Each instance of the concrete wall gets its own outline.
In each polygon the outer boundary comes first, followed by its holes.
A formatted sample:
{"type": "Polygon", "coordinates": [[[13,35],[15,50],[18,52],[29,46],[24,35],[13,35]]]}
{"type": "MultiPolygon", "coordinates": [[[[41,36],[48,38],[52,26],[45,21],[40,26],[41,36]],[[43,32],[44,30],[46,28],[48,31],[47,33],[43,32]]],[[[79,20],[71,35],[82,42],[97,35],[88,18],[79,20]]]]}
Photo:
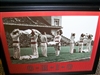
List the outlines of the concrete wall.
{"type": "Polygon", "coordinates": [[[62,25],[62,17],[60,16],[52,16],[51,19],[51,24],[52,26],[56,26],[58,25],[55,25],[54,19],[55,20],[56,19],[59,19],[59,25],[58,26],[62,26],[61,23],[62,25]]]}
{"type": "MultiPolygon", "coordinates": [[[[52,25],[50,26],[63,26],[61,25],[62,21],[62,17],[60,16],[43,16],[43,20],[44,19],[50,24],[52,25]],[[55,19],[59,19],[59,25],[55,25],[54,19],[55,21],[55,19]]],[[[51,29],[51,33],[54,35],[56,35],[56,33],[57,29],[51,29]]]]}
{"type": "Polygon", "coordinates": [[[50,24],[52,25],[50,26],[63,26],[61,25],[62,23],[62,17],[60,16],[43,16],[43,20],[44,19],[50,24]],[[55,19],[58,19],[59,21],[59,25],[56,25],[55,23],[55,19]]]}
{"type": "Polygon", "coordinates": [[[57,32],[56,34],[57,30],[58,29],[51,29],[51,32],[53,35],[57,35],[57,32]]]}

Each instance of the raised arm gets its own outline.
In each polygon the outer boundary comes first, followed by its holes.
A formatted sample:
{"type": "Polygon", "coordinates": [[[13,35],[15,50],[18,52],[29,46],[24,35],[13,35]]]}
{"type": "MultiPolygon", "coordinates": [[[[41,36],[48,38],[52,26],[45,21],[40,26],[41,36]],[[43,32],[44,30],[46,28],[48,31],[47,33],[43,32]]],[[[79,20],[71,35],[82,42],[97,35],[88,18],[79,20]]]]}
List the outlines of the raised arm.
{"type": "Polygon", "coordinates": [[[26,29],[28,30],[20,30],[21,33],[26,34],[31,34],[32,30],[31,32],[31,29],[26,29]]]}
{"type": "Polygon", "coordinates": [[[39,35],[41,35],[41,32],[35,29],[31,29],[34,31],[39,35]]]}
{"type": "Polygon", "coordinates": [[[20,36],[21,34],[19,30],[20,29],[14,29],[10,34],[12,38],[15,38],[20,36]]]}

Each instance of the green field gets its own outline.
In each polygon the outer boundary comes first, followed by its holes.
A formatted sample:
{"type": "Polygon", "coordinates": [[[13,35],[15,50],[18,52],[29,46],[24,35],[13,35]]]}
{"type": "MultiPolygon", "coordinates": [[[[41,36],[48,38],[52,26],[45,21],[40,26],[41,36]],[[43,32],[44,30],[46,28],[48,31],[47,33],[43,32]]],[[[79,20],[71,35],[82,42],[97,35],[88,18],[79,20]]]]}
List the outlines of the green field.
{"type": "MultiPolygon", "coordinates": [[[[91,56],[91,52],[83,53],[78,53],[78,51],[76,53],[70,54],[70,47],[68,46],[62,46],[61,48],[61,52],[59,56],[55,56],[55,52],[54,47],[48,47],[48,51],[47,49],[48,55],[47,53],[48,57],[46,57],[42,56],[41,50],[40,47],[38,48],[39,54],[39,58],[35,59],[25,60],[17,60],[11,59],[12,63],[16,64],[20,64],[21,62],[21,64],[26,63],[36,63],[40,62],[38,63],[43,62],[59,62],[63,61],[61,62],[66,61],[75,61],[79,59],[82,59],[87,58],[91,56]]],[[[30,47],[28,48],[21,48],[21,55],[31,55],[32,53],[32,51],[30,47]]],[[[9,48],[10,56],[12,57],[13,52],[13,48],[9,48]]],[[[77,47],[76,45],[75,49],[78,50],[78,45],[77,47]]]]}

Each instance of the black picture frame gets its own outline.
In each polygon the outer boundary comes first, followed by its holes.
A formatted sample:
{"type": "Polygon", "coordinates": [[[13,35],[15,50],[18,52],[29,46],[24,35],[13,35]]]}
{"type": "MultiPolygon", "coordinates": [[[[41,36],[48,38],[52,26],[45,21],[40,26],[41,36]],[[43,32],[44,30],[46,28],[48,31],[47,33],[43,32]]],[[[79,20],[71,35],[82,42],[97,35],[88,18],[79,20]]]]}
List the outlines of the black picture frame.
{"type": "MultiPolygon", "coordinates": [[[[25,3],[23,4],[18,2],[18,3],[14,5],[13,3],[9,3],[6,5],[4,4],[1,5],[3,6],[0,6],[0,12],[7,12],[11,11],[9,12],[20,11],[95,11],[100,12],[100,9],[99,2],[96,6],[93,2],[93,4],[88,4],[89,2],[88,0],[87,4],[79,3],[81,4],[75,5],[75,3],[73,2],[74,4],[71,4],[69,1],[69,4],[61,4],[60,5],[60,0],[58,1],[59,3],[57,4],[53,3],[51,4],[50,5],[48,1],[48,4],[44,4],[45,2],[43,4],[37,3],[35,4],[34,2],[32,5],[31,1],[29,4],[25,3]],[[10,6],[7,5],[11,4],[10,6]],[[18,4],[20,5],[17,5],[18,4]]],[[[97,50],[94,64],[93,69],[92,71],[84,72],[77,72],[63,73],[64,72],[58,73],[37,73],[39,74],[35,73],[37,74],[34,73],[34,75],[67,75],[73,74],[73,75],[77,74],[75,75],[80,74],[86,74],[95,73],[99,59],[100,53],[100,36],[99,39],[97,50]]],[[[0,37],[0,42],[2,50],[1,48],[0,52],[0,56],[3,64],[4,70],[6,75],[19,75],[17,74],[10,74],[7,63],[5,55],[3,49],[4,46],[2,44],[2,40],[0,37]]],[[[33,75],[33,74],[18,74],[21,75],[33,75]]],[[[2,1],[2,3],[3,3],[7,0],[3,0],[5,1],[2,1]]]]}

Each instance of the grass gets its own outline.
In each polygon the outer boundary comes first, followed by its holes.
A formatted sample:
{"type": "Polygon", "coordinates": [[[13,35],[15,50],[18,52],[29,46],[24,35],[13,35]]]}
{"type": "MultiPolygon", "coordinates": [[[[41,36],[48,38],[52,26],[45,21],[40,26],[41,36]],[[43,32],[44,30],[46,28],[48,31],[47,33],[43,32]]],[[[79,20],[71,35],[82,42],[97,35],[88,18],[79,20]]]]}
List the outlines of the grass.
{"type": "MultiPolygon", "coordinates": [[[[36,63],[40,62],[38,63],[43,62],[57,62],[70,61],[75,61],[76,59],[80,59],[90,57],[91,53],[92,52],[82,53],[78,53],[78,47],[77,45],[75,48],[77,51],[76,53],[70,54],[70,47],[68,46],[62,46],[61,49],[60,55],[59,56],[55,56],[55,52],[54,47],[48,47],[48,51],[47,49],[48,55],[47,53],[48,57],[46,57],[42,56],[41,50],[40,47],[38,48],[39,54],[39,58],[37,59],[23,60],[15,60],[11,59],[12,63],[14,64],[18,64],[31,63],[36,63]]],[[[32,53],[32,51],[30,47],[28,48],[21,48],[21,55],[31,55],[32,53]]],[[[10,55],[12,56],[13,52],[13,48],[9,48],[10,55]]]]}

